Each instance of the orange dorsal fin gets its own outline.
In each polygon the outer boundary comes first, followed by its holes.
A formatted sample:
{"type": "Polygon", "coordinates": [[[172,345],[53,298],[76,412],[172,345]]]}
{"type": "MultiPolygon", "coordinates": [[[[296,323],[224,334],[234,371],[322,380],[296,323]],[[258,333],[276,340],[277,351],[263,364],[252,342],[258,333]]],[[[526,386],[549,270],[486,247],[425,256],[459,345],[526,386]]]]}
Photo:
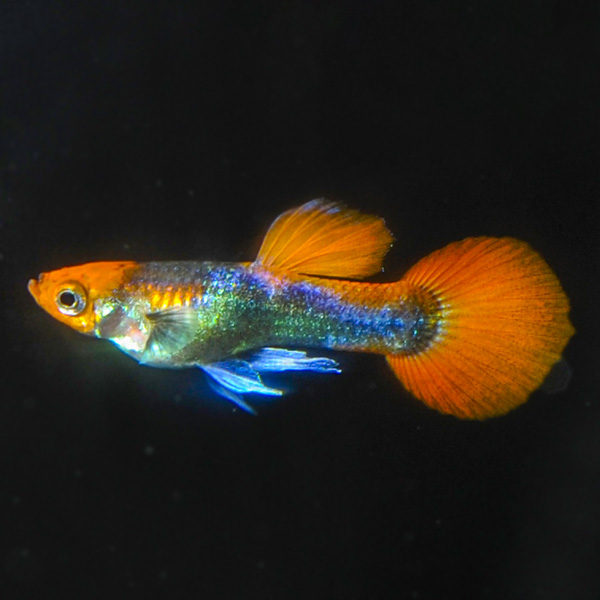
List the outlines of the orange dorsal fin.
{"type": "Polygon", "coordinates": [[[504,414],[524,402],[531,393],[542,384],[574,332],[568,318],[569,302],[556,277],[541,256],[525,243],[511,238],[490,238],[480,237],[456,242],[426,257],[409,270],[402,281],[431,293],[438,303],[438,333],[429,346],[419,353],[387,356],[389,363],[406,388],[432,408],[462,418],[483,419],[504,414]]]}
{"type": "Polygon", "coordinates": [[[353,278],[360,279],[381,271],[383,259],[394,239],[381,218],[346,208],[343,204],[322,199],[317,199],[283,213],[273,222],[264,239],[256,260],[261,265],[309,275],[353,278]]]}

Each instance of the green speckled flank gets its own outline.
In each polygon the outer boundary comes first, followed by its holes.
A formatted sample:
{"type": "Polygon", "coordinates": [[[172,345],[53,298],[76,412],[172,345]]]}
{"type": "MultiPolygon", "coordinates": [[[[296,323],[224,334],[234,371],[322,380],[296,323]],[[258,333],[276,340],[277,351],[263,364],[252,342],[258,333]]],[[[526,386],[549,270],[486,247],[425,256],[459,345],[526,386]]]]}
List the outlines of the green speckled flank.
{"type": "Polygon", "coordinates": [[[146,291],[150,285],[153,290],[194,289],[195,293],[190,297],[190,307],[197,314],[197,326],[193,339],[180,347],[170,356],[162,357],[171,366],[185,366],[190,364],[215,362],[247,350],[269,346],[319,348],[386,353],[416,352],[435,334],[435,323],[416,293],[399,284],[374,284],[299,277],[271,271],[256,265],[220,263],[177,262],[177,263],[144,263],[122,293],[123,311],[130,316],[150,311],[150,304],[146,291]]]}

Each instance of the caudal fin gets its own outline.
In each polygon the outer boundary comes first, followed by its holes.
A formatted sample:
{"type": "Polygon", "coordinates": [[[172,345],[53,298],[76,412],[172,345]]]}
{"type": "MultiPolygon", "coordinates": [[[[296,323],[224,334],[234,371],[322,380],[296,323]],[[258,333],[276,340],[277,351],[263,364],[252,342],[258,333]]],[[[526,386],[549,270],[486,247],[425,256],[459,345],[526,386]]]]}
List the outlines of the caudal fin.
{"type": "Polygon", "coordinates": [[[569,302],[556,277],[541,256],[525,243],[515,239],[479,237],[453,243],[423,259],[407,272],[403,280],[430,292],[438,302],[439,310],[438,333],[423,351],[413,354],[387,356],[388,361],[397,376],[408,390],[432,408],[465,419],[483,419],[504,414],[526,401],[531,392],[540,386],[552,367],[558,360],[574,330],[568,318],[569,302]]]}

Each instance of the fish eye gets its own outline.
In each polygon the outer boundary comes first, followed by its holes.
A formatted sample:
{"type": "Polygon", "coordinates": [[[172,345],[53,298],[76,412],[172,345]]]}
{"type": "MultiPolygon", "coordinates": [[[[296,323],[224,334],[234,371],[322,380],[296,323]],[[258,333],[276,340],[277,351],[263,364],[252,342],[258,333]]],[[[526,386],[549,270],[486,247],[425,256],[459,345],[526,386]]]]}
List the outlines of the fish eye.
{"type": "Polygon", "coordinates": [[[76,316],[85,310],[87,303],[87,297],[84,289],[78,284],[74,283],[70,283],[62,286],[56,295],[56,299],[55,299],[58,310],[63,314],[71,316],[76,316]]]}

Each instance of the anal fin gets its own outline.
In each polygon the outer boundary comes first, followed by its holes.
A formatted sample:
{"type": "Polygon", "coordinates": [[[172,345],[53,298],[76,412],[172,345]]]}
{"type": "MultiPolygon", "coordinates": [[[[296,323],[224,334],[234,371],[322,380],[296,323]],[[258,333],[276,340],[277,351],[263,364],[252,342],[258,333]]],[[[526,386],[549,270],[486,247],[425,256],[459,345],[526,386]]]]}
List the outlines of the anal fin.
{"type": "Polygon", "coordinates": [[[301,351],[267,347],[261,350],[251,358],[250,363],[253,368],[261,372],[277,372],[293,370],[305,370],[319,372],[323,373],[330,372],[340,373],[341,371],[336,361],[332,359],[324,357],[307,357],[306,352],[301,351]]]}

